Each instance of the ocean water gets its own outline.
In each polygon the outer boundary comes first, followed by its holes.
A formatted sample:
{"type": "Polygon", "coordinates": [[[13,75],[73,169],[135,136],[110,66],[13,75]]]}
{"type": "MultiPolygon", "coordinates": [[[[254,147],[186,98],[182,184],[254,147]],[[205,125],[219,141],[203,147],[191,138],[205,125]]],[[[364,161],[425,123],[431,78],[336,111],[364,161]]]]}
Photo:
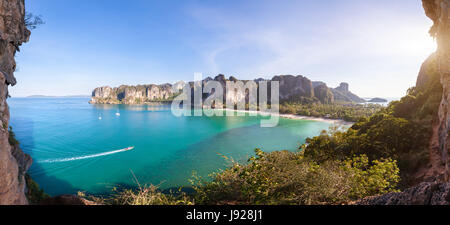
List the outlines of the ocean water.
{"type": "Polygon", "coordinates": [[[50,195],[73,194],[82,191],[92,194],[106,194],[111,192],[113,187],[136,187],[136,179],[141,185],[148,184],[159,185],[162,189],[189,185],[193,171],[204,177],[211,173],[227,167],[230,163],[222,157],[224,156],[243,162],[252,155],[255,148],[260,148],[265,151],[286,150],[295,151],[299,145],[305,142],[306,138],[316,136],[323,130],[329,128],[330,124],[326,122],[286,119],[280,118],[279,126],[272,128],[260,128],[261,116],[231,117],[174,117],[169,106],[90,105],[87,98],[13,98],[8,100],[11,113],[11,125],[24,151],[32,156],[34,162],[29,172],[33,179],[50,195]],[[136,147],[131,151],[124,151],[123,149],[132,146],[136,147]]]}

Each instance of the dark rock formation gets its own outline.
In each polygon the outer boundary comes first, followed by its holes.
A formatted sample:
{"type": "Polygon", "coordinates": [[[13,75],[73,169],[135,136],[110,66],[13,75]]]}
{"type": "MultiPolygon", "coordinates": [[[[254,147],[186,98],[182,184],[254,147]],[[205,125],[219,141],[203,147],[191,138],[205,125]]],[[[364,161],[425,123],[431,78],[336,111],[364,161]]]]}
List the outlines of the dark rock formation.
{"type": "Polygon", "coordinates": [[[0,205],[21,204],[28,204],[25,194],[26,184],[24,175],[31,164],[31,158],[22,152],[18,145],[11,146],[9,142],[9,109],[6,100],[8,96],[8,85],[15,85],[16,81],[14,74],[16,67],[16,63],[14,57],[16,52],[21,44],[28,41],[31,32],[26,28],[24,19],[25,11],[25,5],[24,0],[1,0],[0,3],[0,205]]]}
{"type": "Polygon", "coordinates": [[[366,101],[349,91],[349,84],[347,83],[341,83],[339,87],[332,89],[331,90],[334,96],[334,100],[337,102],[350,102],[363,103],[366,101]]]}
{"type": "Polygon", "coordinates": [[[398,193],[390,193],[385,195],[365,198],[361,200],[356,203],[358,205],[450,205],[450,183],[444,183],[440,184],[434,183],[422,183],[422,184],[398,193]]]}
{"type": "Polygon", "coordinates": [[[349,84],[347,83],[341,83],[339,87],[335,88],[336,91],[339,91],[345,93],[345,92],[349,92],[349,84]]]}
{"type": "Polygon", "coordinates": [[[309,79],[301,75],[297,76],[287,75],[281,75],[279,76],[275,76],[271,81],[279,81],[280,93],[280,101],[292,100],[296,100],[301,97],[308,98],[314,98],[314,91],[312,83],[309,79]]]}
{"type": "Polygon", "coordinates": [[[59,196],[48,198],[40,202],[39,205],[56,205],[54,206],[63,205],[75,205],[79,206],[90,205],[99,205],[98,203],[91,201],[85,199],[74,195],[63,195],[59,196]]]}
{"type": "Polygon", "coordinates": [[[324,84],[317,86],[314,89],[314,94],[316,98],[318,98],[321,103],[326,104],[330,104],[334,103],[334,96],[331,90],[324,84]]]}

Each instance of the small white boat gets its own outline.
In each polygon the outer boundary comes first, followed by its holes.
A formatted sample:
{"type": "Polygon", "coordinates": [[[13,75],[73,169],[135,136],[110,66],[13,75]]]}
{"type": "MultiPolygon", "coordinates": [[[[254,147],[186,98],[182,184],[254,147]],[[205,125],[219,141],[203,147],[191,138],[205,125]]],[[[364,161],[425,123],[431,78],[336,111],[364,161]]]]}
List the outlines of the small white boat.
{"type": "Polygon", "coordinates": [[[102,120],[102,117],[97,118],[100,120],[102,120]]]}
{"type": "Polygon", "coordinates": [[[122,115],[119,113],[114,114],[117,116],[118,116],[122,115]]]}
{"type": "Polygon", "coordinates": [[[134,147],[129,147],[122,150],[126,151],[130,151],[134,149],[134,147]]]}

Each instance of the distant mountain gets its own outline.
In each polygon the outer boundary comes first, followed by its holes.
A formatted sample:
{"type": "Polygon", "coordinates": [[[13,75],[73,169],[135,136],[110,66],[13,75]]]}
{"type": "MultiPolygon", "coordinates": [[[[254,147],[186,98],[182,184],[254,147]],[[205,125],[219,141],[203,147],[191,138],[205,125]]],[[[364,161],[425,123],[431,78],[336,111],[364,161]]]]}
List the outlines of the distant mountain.
{"type": "Polygon", "coordinates": [[[373,98],[370,100],[366,102],[373,103],[385,103],[389,101],[387,99],[379,98],[373,98]]]}
{"type": "MultiPolygon", "coordinates": [[[[363,103],[367,101],[353,93],[349,90],[349,85],[350,84],[342,82],[337,88],[329,88],[333,95],[333,98],[334,102],[344,102],[363,103]]],[[[313,87],[316,88],[322,86],[326,86],[326,83],[319,81],[314,81],[313,83],[313,87]]]]}
{"type": "Polygon", "coordinates": [[[334,95],[334,97],[335,101],[344,102],[351,102],[362,103],[367,102],[362,98],[361,98],[355,94],[351,93],[349,89],[349,84],[347,83],[341,83],[339,87],[332,89],[331,89],[334,95]]]}

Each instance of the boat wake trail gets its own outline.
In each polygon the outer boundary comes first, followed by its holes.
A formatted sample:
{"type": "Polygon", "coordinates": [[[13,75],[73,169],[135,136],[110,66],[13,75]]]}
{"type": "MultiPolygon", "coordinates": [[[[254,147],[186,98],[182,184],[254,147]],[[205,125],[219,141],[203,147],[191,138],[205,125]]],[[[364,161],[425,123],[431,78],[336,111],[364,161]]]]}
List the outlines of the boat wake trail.
{"type": "Polygon", "coordinates": [[[124,149],[112,151],[101,153],[90,155],[75,157],[66,158],[58,159],[52,159],[48,160],[38,161],[38,163],[50,163],[67,162],[81,160],[87,159],[100,157],[110,155],[119,153],[129,151],[134,149],[134,147],[130,147],[124,149]]]}

